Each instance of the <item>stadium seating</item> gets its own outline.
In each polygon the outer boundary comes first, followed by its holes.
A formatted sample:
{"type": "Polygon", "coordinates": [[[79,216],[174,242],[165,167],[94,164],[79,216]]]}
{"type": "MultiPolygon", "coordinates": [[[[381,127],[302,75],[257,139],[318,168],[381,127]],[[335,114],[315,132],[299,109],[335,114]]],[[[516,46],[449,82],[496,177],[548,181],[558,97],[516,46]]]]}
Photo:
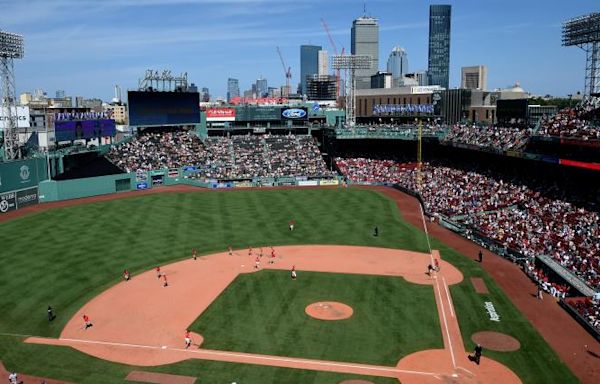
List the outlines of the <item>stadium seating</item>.
{"type": "Polygon", "coordinates": [[[195,177],[205,179],[250,179],[256,177],[333,176],[337,172],[329,171],[312,137],[296,135],[263,135],[259,136],[245,135],[226,137],[209,137],[203,142],[194,134],[182,131],[143,133],[132,140],[113,147],[106,156],[115,164],[128,172],[146,171],[167,168],[177,168],[185,166],[195,166],[199,168],[195,177]]]}
{"type": "MultiPolygon", "coordinates": [[[[504,247],[516,250],[526,257],[541,254],[551,256],[554,260],[586,282],[593,289],[600,290],[600,217],[597,212],[557,198],[550,198],[516,181],[505,181],[480,172],[424,163],[422,170],[422,188],[420,192],[426,211],[450,217],[471,229],[483,233],[486,237],[499,241],[504,247]]],[[[363,158],[336,158],[336,163],[341,172],[352,182],[365,183],[394,183],[410,190],[417,191],[415,164],[404,164],[389,160],[363,158]]]]}

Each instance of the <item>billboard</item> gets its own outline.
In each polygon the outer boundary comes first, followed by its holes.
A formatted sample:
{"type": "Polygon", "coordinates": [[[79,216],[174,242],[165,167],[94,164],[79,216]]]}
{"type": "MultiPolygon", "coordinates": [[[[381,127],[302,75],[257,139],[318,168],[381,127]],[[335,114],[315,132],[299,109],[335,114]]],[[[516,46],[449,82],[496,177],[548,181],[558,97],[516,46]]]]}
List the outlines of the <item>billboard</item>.
{"type": "Polygon", "coordinates": [[[281,121],[281,112],[282,108],[278,106],[245,106],[243,107],[238,107],[236,111],[236,121],[281,121]]]}
{"type": "Polygon", "coordinates": [[[116,136],[116,128],[115,121],[110,119],[101,119],[99,120],[78,120],[56,121],[54,122],[55,130],[55,137],[57,142],[70,141],[81,139],[89,139],[101,137],[116,136]]]}
{"type": "Polygon", "coordinates": [[[284,108],[281,112],[281,116],[282,120],[305,120],[309,117],[308,116],[307,108],[284,108]]]}
{"type": "Polygon", "coordinates": [[[207,121],[235,121],[236,117],[236,110],[233,108],[208,108],[206,111],[206,115],[207,121]]]}
{"type": "Polygon", "coordinates": [[[172,125],[200,124],[199,93],[195,92],[158,92],[128,91],[129,115],[129,121],[131,126],[149,126],[172,125]]]}
{"type": "Polygon", "coordinates": [[[0,194],[0,214],[19,209],[31,205],[39,203],[38,188],[36,187],[32,188],[0,194]]]}
{"type": "Polygon", "coordinates": [[[373,115],[386,114],[422,114],[434,114],[434,104],[373,104],[373,115]]]}
{"type": "Polygon", "coordinates": [[[427,94],[442,90],[443,89],[441,86],[437,85],[432,85],[434,86],[412,86],[411,89],[411,94],[427,94]]]}
{"type": "MultiPolygon", "coordinates": [[[[11,116],[14,122],[15,120],[18,128],[30,128],[30,114],[29,107],[24,107],[18,106],[15,111],[15,107],[11,108],[11,116]]],[[[7,112],[6,108],[0,108],[0,131],[6,128],[8,117],[6,113],[7,112]]]]}

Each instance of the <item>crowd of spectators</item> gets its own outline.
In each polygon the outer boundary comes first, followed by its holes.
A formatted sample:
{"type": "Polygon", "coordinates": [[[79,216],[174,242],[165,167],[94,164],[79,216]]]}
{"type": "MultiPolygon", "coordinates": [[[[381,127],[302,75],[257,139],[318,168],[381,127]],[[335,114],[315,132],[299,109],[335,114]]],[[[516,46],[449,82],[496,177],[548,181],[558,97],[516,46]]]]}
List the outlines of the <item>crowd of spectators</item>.
{"type": "Polygon", "coordinates": [[[108,152],[107,157],[117,166],[127,172],[148,171],[153,169],[174,168],[192,164],[203,163],[206,155],[205,149],[201,142],[196,136],[185,131],[171,131],[161,132],[148,132],[140,135],[129,141],[114,147],[108,152]]]}
{"type": "Polygon", "coordinates": [[[597,212],[557,198],[548,197],[518,181],[498,179],[482,172],[425,163],[421,169],[421,189],[417,185],[417,168],[412,164],[403,164],[390,160],[362,158],[336,158],[336,163],[341,172],[352,182],[375,183],[394,183],[414,191],[419,190],[427,212],[450,217],[471,229],[499,242],[507,249],[512,249],[527,257],[542,254],[549,256],[587,283],[593,289],[600,290],[600,218],[597,212]]]}
{"type": "Polygon", "coordinates": [[[514,127],[486,126],[480,126],[469,124],[456,124],[449,129],[443,141],[447,143],[457,143],[466,144],[493,150],[499,150],[503,151],[510,150],[521,150],[526,146],[530,133],[529,129],[514,127]]]}
{"type": "Polygon", "coordinates": [[[586,106],[579,106],[572,108],[565,108],[553,116],[544,118],[540,124],[539,135],[550,136],[556,136],[568,138],[574,138],[584,140],[600,140],[600,126],[584,118],[594,107],[591,105],[586,106]]]}
{"type": "Polygon", "coordinates": [[[312,136],[288,135],[243,135],[227,137],[209,137],[203,142],[194,134],[186,131],[145,132],[126,142],[111,148],[107,156],[114,164],[128,172],[148,171],[153,169],[176,168],[187,166],[194,166],[198,169],[194,177],[204,179],[250,179],[254,177],[332,176],[337,173],[328,169],[312,136]]]}
{"type": "Polygon", "coordinates": [[[600,332],[600,302],[585,298],[586,299],[576,301],[570,304],[596,331],[600,332]]]}

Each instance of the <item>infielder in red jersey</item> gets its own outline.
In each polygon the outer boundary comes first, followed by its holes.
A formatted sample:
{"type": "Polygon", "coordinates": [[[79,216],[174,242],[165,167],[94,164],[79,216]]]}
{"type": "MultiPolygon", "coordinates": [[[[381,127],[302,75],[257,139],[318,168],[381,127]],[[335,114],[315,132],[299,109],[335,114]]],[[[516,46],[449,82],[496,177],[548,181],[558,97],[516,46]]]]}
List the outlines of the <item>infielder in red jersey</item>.
{"type": "Polygon", "coordinates": [[[260,266],[260,258],[258,255],[255,260],[255,269],[258,269],[260,266]]]}
{"type": "Polygon", "coordinates": [[[93,325],[90,320],[90,318],[85,314],[84,313],[83,318],[85,326],[85,329],[89,329],[88,328],[93,326],[93,325]]]}
{"type": "Polygon", "coordinates": [[[165,273],[163,276],[164,281],[163,286],[163,287],[167,287],[168,285],[167,276],[165,273]]]}
{"type": "Polygon", "coordinates": [[[156,269],[157,278],[160,279],[161,275],[161,273],[160,266],[157,266],[156,269]]]}

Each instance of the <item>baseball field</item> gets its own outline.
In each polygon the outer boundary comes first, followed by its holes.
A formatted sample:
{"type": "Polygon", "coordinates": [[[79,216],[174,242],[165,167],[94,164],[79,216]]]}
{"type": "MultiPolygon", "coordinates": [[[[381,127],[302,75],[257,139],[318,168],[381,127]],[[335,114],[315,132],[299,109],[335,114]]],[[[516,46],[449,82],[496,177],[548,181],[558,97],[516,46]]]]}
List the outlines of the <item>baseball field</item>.
{"type": "Polygon", "coordinates": [[[509,376],[514,383],[577,383],[577,379],[477,262],[428,236],[402,218],[394,199],[369,189],[327,189],[239,190],[223,192],[172,192],[123,197],[38,211],[0,223],[0,312],[0,360],[7,369],[33,376],[74,383],[120,383],[133,371],[177,375],[199,383],[339,383],[349,379],[375,383],[497,383],[509,376]],[[353,310],[350,316],[337,320],[318,320],[307,311],[312,305],[336,315],[324,302],[341,302],[353,310]],[[491,341],[480,366],[467,359],[480,332],[494,332],[501,337],[491,341]],[[170,280],[167,288],[155,277],[154,268],[159,265],[170,280]],[[193,332],[194,346],[184,350],[183,337],[186,328],[193,332]],[[82,313],[89,314],[95,326],[83,331],[82,313]],[[441,264],[441,270],[427,275],[427,267],[436,258],[441,264]],[[57,317],[49,323],[45,309],[51,304],[57,317]],[[131,271],[132,281],[123,282],[123,269],[131,271]],[[298,279],[290,279],[290,266],[297,267],[298,279]],[[198,249],[199,260],[191,260],[191,249],[198,249]],[[288,229],[289,220],[297,222],[293,232],[288,229]],[[277,255],[270,264],[271,246],[277,255]],[[258,257],[261,268],[253,268],[258,257]]]}

